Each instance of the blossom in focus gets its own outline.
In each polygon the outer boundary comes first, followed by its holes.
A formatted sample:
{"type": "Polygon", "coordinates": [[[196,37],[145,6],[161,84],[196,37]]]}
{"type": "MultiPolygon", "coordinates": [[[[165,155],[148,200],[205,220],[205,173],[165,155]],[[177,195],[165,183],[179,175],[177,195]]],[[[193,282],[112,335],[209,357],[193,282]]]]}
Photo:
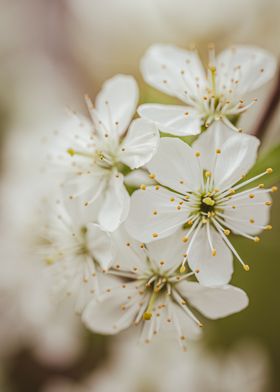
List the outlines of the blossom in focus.
{"type": "Polygon", "coordinates": [[[248,189],[250,183],[272,172],[271,167],[253,178],[242,180],[244,176],[255,163],[259,142],[257,138],[249,135],[241,135],[233,132],[220,122],[216,122],[197,139],[191,147],[179,139],[166,137],[161,139],[158,152],[147,166],[150,172],[150,176],[158,181],[158,185],[147,187],[143,186],[132,195],[131,211],[127,223],[127,229],[134,238],[147,243],[169,236],[181,226],[185,229],[184,235],[177,234],[178,239],[185,244],[184,254],[181,258],[181,271],[184,272],[186,261],[193,271],[199,270],[197,277],[201,284],[212,286],[229,283],[232,273],[232,254],[234,254],[246,271],[250,268],[241,258],[228,237],[232,233],[241,235],[255,242],[259,242],[260,238],[255,235],[262,231],[271,229],[269,223],[269,212],[272,201],[269,193],[276,191],[276,186],[266,190],[262,183],[248,189]]]}
{"type": "Polygon", "coordinates": [[[241,130],[235,126],[239,116],[255,103],[256,99],[245,101],[246,94],[253,92],[273,77],[276,69],[276,59],[266,51],[257,47],[243,46],[236,46],[225,50],[216,57],[214,45],[209,45],[209,62],[206,73],[195,49],[188,51],[169,45],[158,44],[150,47],[142,59],[141,70],[146,82],[157,89],[182,101],[185,105],[142,104],[137,111],[144,118],[149,119],[156,123],[161,131],[180,136],[200,134],[201,127],[207,127],[216,120],[220,120],[233,129],[241,130]]]}
{"type": "Polygon", "coordinates": [[[137,119],[131,122],[138,100],[138,87],[133,77],[124,75],[118,75],[105,82],[101,91],[96,98],[95,108],[87,96],[86,101],[92,121],[72,112],[72,119],[61,128],[54,132],[53,150],[49,152],[48,157],[51,161],[62,164],[67,173],[64,185],[70,199],[79,198],[84,207],[88,207],[93,203],[99,206],[97,217],[88,215],[88,220],[97,220],[107,231],[114,231],[127,216],[129,208],[129,195],[123,183],[124,173],[127,172],[127,168],[132,169],[138,168],[144,165],[151,159],[157,148],[159,135],[156,126],[144,119],[137,119]]]}
{"type": "Polygon", "coordinates": [[[140,341],[149,343],[154,335],[167,330],[176,335],[183,349],[187,338],[197,338],[200,334],[202,325],[192,308],[197,310],[206,317],[213,319],[224,317],[244,309],[248,303],[247,295],[241,289],[228,285],[216,288],[203,287],[198,283],[189,280],[193,273],[180,274],[179,270],[184,249],[184,243],[176,242],[176,234],[166,239],[146,245],[134,240],[121,228],[114,235],[116,250],[116,256],[109,274],[122,280],[117,284],[108,285],[100,295],[98,299],[94,299],[88,304],[83,313],[83,321],[93,331],[106,334],[115,334],[133,325],[139,325],[142,329],[140,341]]]}

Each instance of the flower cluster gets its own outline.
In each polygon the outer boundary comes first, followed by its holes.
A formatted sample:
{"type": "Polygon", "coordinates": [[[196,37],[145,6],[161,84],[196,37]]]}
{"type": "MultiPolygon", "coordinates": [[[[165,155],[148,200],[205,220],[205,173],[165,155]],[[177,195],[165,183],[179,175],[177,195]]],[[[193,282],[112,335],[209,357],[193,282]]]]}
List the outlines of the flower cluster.
{"type": "Polygon", "coordinates": [[[118,75],[105,82],[93,105],[88,96],[84,97],[90,117],[72,112],[68,121],[53,134],[48,154],[48,165],[60,174],[60,186],[41,232],[40,251],[55,295],[60,299],[66,296],[73,297],[75,308],[90,329],[99,333],[114,334],[131,326],[141,331],[140,340],[149,343],[153,336],[166,331],[177,336],[184,350],[186,338],[197,338],[201,332],[201,317],[212,319],[224,317],[244,309],[249,303],[244,291],[229,284],[233,271],[233,256],[241,263],[245,271],[249,271],[249,261],[244,260],[232,243],[232,234],[241,235],[256,243],[260,241],[258,234],[263,230],[270,230],[269,210],[272,203],[270,193],[278,190],[275,186],[266,190],[264,184],[256,181],[272,172],[271,167],[251,179],[246,176],[256,161],[260,142],[256,137],[239,132],[238,122],[240,115],[256,102],[255,98],[245,101],[245,96],[272,78],[276,67],[276,60],[265,51],[255,47],[239,46],[226,50],[216,57],[213,45],[209,46],[209,65],[205,71],[195,49],[187,51],[168,45],[155,45],[148,50],[141,63],[142,74],[146,82],[158,89],[183,101],[184,105],[143,104],[138,108],[138,87],[132,76],[118,75]],[[141,178],[140,190],[127,185],[133,175],[136,182],[141,178]],[[189,145],[179,136],[200,135],[189,145]],[[137,111],[140,118],[132,119],[137,111]],[[177,137],[168,137],[167,133],[177,137]]]}

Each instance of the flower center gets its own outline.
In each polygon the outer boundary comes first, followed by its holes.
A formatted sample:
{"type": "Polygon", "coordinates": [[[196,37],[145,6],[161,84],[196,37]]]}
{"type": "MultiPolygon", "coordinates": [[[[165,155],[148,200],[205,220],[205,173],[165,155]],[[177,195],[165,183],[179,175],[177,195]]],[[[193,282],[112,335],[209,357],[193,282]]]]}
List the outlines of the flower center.
{"type": "Polygon", "coordinates": [[[89,159],[95,164],[102,168],[109,169],[113,167],[116,163],[114,155],[109,151],[108,151],[97,149],[93,152],[80,151],[72,148],[67,148],[67,153],[71,156],[78,156],[89,159]]]}
{"type": "Polygon", "coordinates": [[[215,208],[215,201],[213,196],[209,195],[206,196],[202,194],[201,199],[200,211],[206,214],[213,212],[215,208]]]}

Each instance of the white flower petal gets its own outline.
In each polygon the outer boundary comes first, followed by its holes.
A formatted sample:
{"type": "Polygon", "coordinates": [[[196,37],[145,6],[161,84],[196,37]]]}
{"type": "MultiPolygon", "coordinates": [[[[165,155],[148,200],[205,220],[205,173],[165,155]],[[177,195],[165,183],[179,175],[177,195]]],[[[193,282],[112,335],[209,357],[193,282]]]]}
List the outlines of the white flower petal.
{"type": "Polygon", "coordinates": [[[152,259],[160,269],[162,271],[166,271],[169,269],[173,268],[177,265],[178,266],[182,263],[182,259],[184,252],[186,248],[186,244],[182,240],[184,233],[182,229],[179,229],[173,234],[162,240],[155,241],[151,242],[147,245],[148,252],[152,259]]]}
{"type": "Polygon", "coordinates": [[[217,155],[216,153],[217,149],[223,150],[223,146],[229,138],[234,137],[235,135],[234,131],[230,129],[224,124],[220,121],[216,121],[204,132],[193,142],[192,147],[195,151],[200,153],[200,163],[203,169],[213,172],[216,158],[217,160],[217,155]]]}
{"type": "Polygon", "coordinates": [[[105,188],[106,184],[106,179],[104,178],[102,172],[90,175],[78,176],[72,181],[67,181],[63,187],[62,190],[65,207],[72,221],[78,226],[85,226],[90,221],[96,221],[100,207],[99,196],[105,188]],[[90,204],[84,204],[89,200],[93,200],[90,204]],[[98,192],[94,193],[96,189],[98,192]]]}
{"type": "Polygon", "coordinates": [[[117,171],[113,171],[109,180],[107,187],[105,191],[104,198],[101,209],[99,213],[98,220],[100,224],[104,229],[108,231],[112,231],[116,230],[119,225],[125,220],[128,214],[129,208],[130,198],[128,193],[123,183],[123,175],[117,171]]]}
{"type": "Polygon", "coordinates": [[[251,193],[255,195],[253,199],[249,198],[249,193],[245,199],[237,200],[231,199],[227,204],[227,206],[235,206],[235,209],[225,209],[224,214],[229,218],[224,218],[226,225],[229,225],[233,232],[237,234],[244,233],[251,235],[259,234],[263,229],[262,227],[266,226],[270,220],[270,207],[265,204],[265,202],[271,202],[271,196],[267,193],[260,192],[256,191],[251,193]],[[256,204],[257,203],[263,203],[261,204],[256,204]]]}
{"type": "Polygon", "coordinates": [[[138,282],[134,282],[123,285],[126,287],[113,287],[112,289],[108,288],[106,293],[103,294],[99,301],[93,300],[87,305],[82,318],[88,328],[95,332],[106,334],[115,334],[129,327],[133,322],[139,310],[139,303],[137,302],[123,311],[122,306],[128,303],[128,296],[134,297],[139,294],[137,288],[138,282]]]}
{"type": "Polygon", "coordinates": [[[156,190],[155,187],[148,187],[145,191],[139,190],[132,194],[130,212],[126,224],[127,231],[135,238],[143,242],[149,242],[156,239],[164,238],[171,234],[181,225],[187,221],[188,217],[188,211],[185,206],[180,207],[180,209],[176,209],[180,200],[176,194],[163,188],[156,190]]]}
{"type": "Polygon", "coordinates": [[[252,91],[258,88],[264,84],[274,76],[276,70],[277,62],[275,57],[266,51],[260,48],[252,46],[234,46],[236,47],[227,49],[220,54],[217,59],[217,82],[218,90],[222,92],[224,91],[223,86],[225,86],[227,90],[233,89],[234,93],[240,97],[244,94],[252,91]],[[232,79],[239,81],[233,86],[232,79]]]}
{"type": "Polygon", "coordinates": [[[97,111],[108,132],[116,133],[118,135],[124,134],[135,112],[138,101],[138,87],[134,77],[127,75],[117,75],[104,83],[102,89],[96,99],[95,103],[97,111]]]}
{"type": "Polygon", "coordinates": [[[160,131],[171,134],[179,136],[195,135],[201,132],[200,131],[202,120],[202,116],[195,110],[189,107],[176,105],[145,104],[143,104],[138,108],[138,112],[141,117],[154,122],[158,126],[160,131]]]}
{"type": "Polygon", "coordinates": [[[199,189],[201,184],[201,178],[202,174],[197,157],[196,157],[193,149],[187,144],[176,138],[165,137],[160,139],[158,151],[151,161],[146,165],[151,173],[155,174],[156,180],[162,184],[183,194],[189,191],[195,191],[199,189]]]}
{"type": "Polygon", "coordinates": [[[163,92],[176,97],[188,103],[188,95],[192,97],[201,97],[201,91],[205,88],[206,80],[204,69],[198,56],[195,51],[186,51],[171,45],[156,44],[150,47],[144,56],[141,62],[141,72],[146,82],[156,88],[163,92]],[[196,87],[198,83],[200,87],[196,87]]]}
{"type": "Polygon", "coordinates": [[[91,223],[87,223],[87,245],[94,259],[96,259],[103,269],[107,270],[111,266],[113,258],[112,238],[111,238],[110,234],[105,231],[101,229],[99,225],[91,223]]]}
{"type": "Polygon", "coordinates": [[[222,238],[214,228],[210,227],[210,235],[213,247],[216,251],[216,255],[213,257],[208,238],[206,226],[205,224],[200,230],[196,237],[192,246],[188,254],[188,263],[191,269],[194,271],[198,269],[199,271],[196,275],[200,283],[206,286],[214,286],[226,284],[230,281],[232,273],[233,273],[232,254],[224,242],[222,238]]]}
{"type": "Polygon", "coordinates": [[[138,119],[133,121],[129,128],[128,132],[120,146],[119,152],[118,156],[120,161],[127,165],[132,169],[142,166],[151,160],[157,149],[159,140],[159,133],[155,125],[148,121],[144,119],[138,119]]]}
{"type": "Polygon", "coordinates": [[[212,319],[216,319],[228,316],[232,314],[240,311],[247,307],[248,303],[248,298],[246,293],[240,289],[230,285],[226,285],[222,287],[214,288],[210,288],[204,287],[194,282],[188,282],[184,281],[177,285],[181,294],[196,308],[206,317],[212,319]]]}
{"type": "Polygon", "coordinates": [[[260,142],[256,137],[245,134],[241,135],[233,133],[233,135],[226,141],[222,147],[221,152],[217,157],[217,161],[213,172],[215,187],[221,190],[223,190],[230,187],[241,179],[255,163],[257,156],[257,152],[260,142]]]}
{"type": "Polygon", "coordinates": [[[113,234],[112,232],[112,237],[114,244],[114,252],[115,254],[113,268],[117,269],[121,271],[129,271],[134,273],[138,273],[145,268],[146,264],[146,256],[145,252],[141,247],[141,243],[132,238],[129,234],[125,228],[123,223],[113,234]]]}
{"type": "Polygon", "coordinates": [[[181,340],[184,336],[185,339],[189,338],[192,339],[196,339],[200,337],[201,333],[201,329],[191,318],[177,303],[173,302],[173,304],[171,301],[172,326],[177,329],[177,333],[178,335],[180,330],[180,334],[179,337],[181,340]]]}
{"type": "Polygon", "coordinates": [[[136,187],[140,187],[140,185],[144,184],[148,186],[149,185],[153,185],[156,183],[154,179],[150,178],[148,171],[144,169],[136,169],[127,174],[124,178],[124,181],[127,186],[136,187]]]}

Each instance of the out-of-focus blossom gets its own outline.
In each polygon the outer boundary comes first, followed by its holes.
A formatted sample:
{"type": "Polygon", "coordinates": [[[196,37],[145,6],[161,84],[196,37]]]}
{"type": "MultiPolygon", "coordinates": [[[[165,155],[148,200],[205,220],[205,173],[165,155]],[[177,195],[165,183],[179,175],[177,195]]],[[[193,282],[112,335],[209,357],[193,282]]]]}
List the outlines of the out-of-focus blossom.
{"type": "MultiPolygon", "coordinates": [[[[96,0],[83,0],[78,3],[74,0],[69,1],[73,14],[70,33],[72,39],[79,51],[82,63],[91,74],[94,80],[101,80],[116,72],[127,72],[135,75],[138,70],[139,59],[148,47],[156,42],[172,43],[185,46],[189,42],[207,42],[218,41],[223,44],[229,42],[231,34],[240,32],[240,26],[244,24],[249,29],[249,20],[256,18],[261,23],[261,10],[265,3],[261,0],[248,0],[245,4],[242,0],[229,1],[222,3],[218,0],[193,0],[189,1],[181,0],[170,1],[166,0],[146,0],[136,1],[122,0],[117,3],[107,1],[103,2],[96,0]]],[[[270,1],[269,9],[274,9],[273,1],[270,1]]]]}
{"type": "MultiPolygon", "coordinates": [[[[77,312],[81,312],[94,294],[98,295],[99,288],[98,277],[100,268],[105,271],[110,267],[113,256],[110,235],[99,227],[97,224],[89,223],[88,218],[89,209],[85,209],[76,200],[72,202],[57,198],[55,203],[50,206],[47,215],[47,222],[42,228],[40,241],[38,245],[38,250],[47,266],[47,273],[50,275],[52,288],[59,301],[67,296],[72,296],[76,304],[75,307],[77,312]]],[[[43,205],[44,210],[47,205],[43,205]]]]}
{"type": "Polygon", "coordinates": [[[168,330],[177,337],[183,349],[186,349],[186,338],[197,338],[200,334],[200,329],[202,325],[190,308],[195,308],[205,316],[211,319],[221,318],[240,311],[248,305],[248,298],[244,291],[232,286],[225,286],[217,288],[208,288],[187,280],[193,273],[182,274],[178,271],[184,249],[184,243],[176,241],[177,233],[164,240],[151,243],[146,246],[134,240],[122,228],[114,234],[117,251],[112,268],[108,273],[124,279],[119,283],[112,286],[107,286],[97,299],[90,302],[83,313],[83,320],[89,328],[96,332],[108,334],[115,334],[133,325],[140,325],[142,330],[140,341],[149,343],[153,336],[168,330]]]}
{"type": "Polygon", "coordinates": [[[230,130],[220,122],[216,122],[193,143],[192,147],[180,140],[173,138],[162,138],[157,154],[147,165],[152,177],[157,180],[160,185],[148,187],[144,186],[132,195],[131,211],[126,225],[131,235],[141,241],[148,242],[166,237],[171,234],[179,227],[185,226],[186,231],[182,241],[187,243],[185,250],[181,268],[183,273],[187,261],[194,272],[198,268],[197,278],[203,284],[213,286],[229,282],[232,274],[232,252],[247,271],[250,267],[245,264],[229,240],[228,235],[232,232],[243,236],[257,242],[261,239],[255,235],[264,230],[269,230],[269,207],[272,203],[269,193],[278,188],[264,189],[262,184],[250,189],[239,191],[255,180],[272,172],[271,167],[254,178],[239,182],[255,162],[259,143],[258,139],[252,136],[235,133],[230,130]]]}
{"type": "Polygon", "coordinates": [[[156,127],[145,119],[136,119],[130,124],[132,117],[135,112],[138,99],[138,87],[132,76],[118,75],[105,83],[96,100],[95,109],[87,97],[86,99],[92,122],[75,114],[71,124],[67,124],[58,133],[53,147],[54,151],[50,151],[48,158],[63,164],[69,172],[68,178],[65,182],[65,186],[69,189],[68,194],[71,199],[79,197],[85,208],[93,203],[99,205],[99,210],[97,216],[89,216],[90,211],[87,212],[88,219],[94,220],[97,218],[102,227],[109,231],[114,231],[126,218],[128,213],[130,200],[129,195],[124,185],[122,172],[127,165],[131,170],[145,165],[153,156],[157,148],[159,135],[156,127]]]}
{"type": "Polygon", "coordinates": [[[264,84],[274,76],[276,65],[276,59],[264,50],[256,47],[237,46],[224,50],[216,59],[214,45],[209,46],[209,59],[208,72],[206,73],[196,51],[186,51],[170,45],[156,45],[150,47],[140,63],[143,76],[146,82],[164,93],[177,97],[184,102],[185,106],[173,105],[145,104],[140,106],[138,112],[141,116],[154,122],[158,125],[161,131],[180,136],[196,134],[200,132],[202,126],[207,127],[214,121],[220,120],[234,130],[239,130],[234,123],[240,114],[244,112],[253,105],[256,99],[248,103],[244,101],[244,97],[264,84]]]}
{"type": "Polygon", "coordinates": [[[268,391],[269,365],[266,353],[258,344],[246,342],[238,344],[227,352],[220,352],[212,353],[197,344],[186,353],[179,352],[166,340],[159,339],[155,344],[147,347],[131,345],[131,336],[124,335],[113,347],[112,355],[109,361],[99,369],[80,383],[75,383],[65,380],[53,381],[43,392],[109,392],[113,390],[117,392],[136,392],[140,391],[167,392],[177,391],[182,392],[188,391],[193,392],[235,392],[239,390],[249,392],[263,392],[268,391]]]}

